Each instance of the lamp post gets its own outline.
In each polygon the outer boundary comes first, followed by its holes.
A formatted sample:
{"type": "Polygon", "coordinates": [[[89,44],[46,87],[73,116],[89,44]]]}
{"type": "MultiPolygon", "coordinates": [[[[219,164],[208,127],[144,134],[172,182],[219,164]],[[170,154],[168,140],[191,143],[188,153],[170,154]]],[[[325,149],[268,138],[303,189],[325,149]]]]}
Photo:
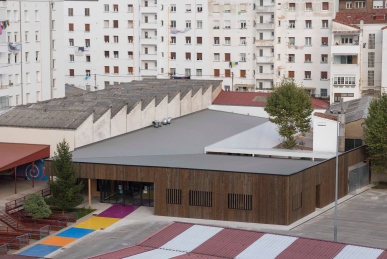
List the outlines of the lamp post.
{"type": "MultiPolygon", "coordinates": [[[[337,227],[338,209],[337,205],[338,195],[338,158],[339,140],[339,121],[337,117],[337,124],[336,144],[336,165],[335,184],[335,202],[334,221],[334,241],[337,242],[337,227]]],[[[331,114],[337,114],[337,116],[340,114],[340,111],[334,110],[330,110],[331,114]]]]}

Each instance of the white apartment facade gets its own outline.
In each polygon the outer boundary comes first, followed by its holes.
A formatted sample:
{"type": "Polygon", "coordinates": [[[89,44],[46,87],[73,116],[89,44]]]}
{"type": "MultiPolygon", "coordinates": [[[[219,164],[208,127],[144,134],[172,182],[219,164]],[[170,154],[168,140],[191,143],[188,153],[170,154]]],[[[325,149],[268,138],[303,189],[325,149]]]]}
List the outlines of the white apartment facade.
{"type": "Polygon", "coordinates": [[[8,26],[4,28],[0,37],[0,110],[13,106],[63,97],[64,93],[63,61],[60,45],[63,40],[63,21],[62,17],[63,7],[63,2],[54,2],[51,4],[47,2],[21,1],[2,1],[0,4],[0,18],[1,22],[6,21],[8,26]]]}

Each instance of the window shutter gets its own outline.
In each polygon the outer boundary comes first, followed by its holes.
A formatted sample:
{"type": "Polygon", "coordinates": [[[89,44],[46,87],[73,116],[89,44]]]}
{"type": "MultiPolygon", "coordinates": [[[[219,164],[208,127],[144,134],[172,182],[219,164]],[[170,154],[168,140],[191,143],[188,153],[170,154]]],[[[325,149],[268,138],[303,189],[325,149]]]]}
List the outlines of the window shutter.
{"type": "Polygon", "coordinates": [[[225,53],[225,61],[230,61],[231,60],[230,55],[230,53],[225,53]]]}
{"type": "Polygon", "coordinates": [[[69,75],[72,76],[74,76],[74,69],[70,69],[69,71],[69,75]]]}
{"type": "Polygon", "coordinates": [[[197,60],[202,60],[202,53],[197,53],[197,60]]]}
{"type": "Polygon", "coordinates": [[[85,24],[85,31],[90,31],[90,24],[85,24]]]}
{"type": "Polygon", "coordinates": [[[328,10],[329,8],[329,3],[327,2],[323,2],[322,5],[322,10],[328,10]]]}
{"type": "Polygon", "coordinates": [[[74,24],[70,23],[69,26],[69,31],[74,31],[74,24]]]}
{"type": "Polygon", "coordinates": [[[109,73],[109,66],[105,66],[104,69],[105,67],[104,71],[105,69],[105,73],[109,73]]]}
{"type": "Polygon", "coordinates": [[[133,67],[128,67],[128,73],[131,74],[133,73],[133,67]]]}
{"type": "Polygon", "coordinates": [[[288,77],[290,78],[294,78],[294,71],[288,71],[288,77]]]}
{"type": "Polygon", "coordinates": [[[118,66],[114,66],[114,73],[117,74],[119,73],[119,67],[118,66]]]}
{"type": "Polygon", "coordinates": [[[197,37],[197,44],[202,44],[202,37],[197,37]]]}
{"type": "Polygon", "coordinates": [[[118,20],[114,20],[113,22],[113,26],[114,28],[118,28],[118,20]]]}
{"type": "Polygon", "coordinates": [[[229,69],[225,69],[225,77],[230,77],[230,70],[229,69]]]}
{"type": "Polygon", "coordinates": [[[186,60],[190,60],[191,58],[191,53],[185,53],[186,55],[186,60]]]}
{"type": "Polygon", "coordinates": [[[218,69],[214,69],[214,77],[219,77],[220,75],[220,70],[218,69]]]}
{"type": "Polygon", "coordinates": [[[321,74],[321,79],[328,79],[328,75],[326,71],[322,71],[321,74]]]}
{"type": "Polygon", "coordinates": [[[305,54],[305,60],[311,60],[311,54],[305,54]]]}
{"type": "Polygon", "coordinates": [[[246,70],[240,70],[240,77],[244,78],[245,76],[246,78],[246,70]]]}

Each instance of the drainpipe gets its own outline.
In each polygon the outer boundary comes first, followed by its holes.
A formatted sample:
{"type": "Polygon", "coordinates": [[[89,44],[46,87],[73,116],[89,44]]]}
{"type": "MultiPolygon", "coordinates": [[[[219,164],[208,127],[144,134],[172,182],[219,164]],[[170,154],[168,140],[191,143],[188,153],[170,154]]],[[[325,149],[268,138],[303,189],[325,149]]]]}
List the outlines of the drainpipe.
{"type": "MultiPolygon", "coordinates": [[[[19,18],[20,40],[20,76],[21,98],[21,102],[22,106],[24,103],[24,99],[23,82],[23,54],[22,31],[22,22],[21,17],[22,10],[21,5],[21,1],[19,0],[19,18]]],[[[16,189],[15,192],[16,194],[16,189]]]]}
{"type": "Polygon", "coordinates": [[[364,20],[365,19],[361,18],[360,23],[360,27],[359,44],[360,51],[359,53],[360,57],[358,58],[360,59],[359,62],[360,63],[359,68],[360,73],[359,74],[359,89],[360,95],[362,92],[362,60],[362,56],[363,34],[363,30],[364,20]],[[360,42],[360,36],[362,40],[360,42]]]}
{"type": "Polygon", "coordinates": [[[345,112],[343,108],[343,98],[341,98],[341,110],[337,117],[337,119],[339,123],[339,146],[338,148],[339,152],[344,152],[345,150],[345,122],[346,124],[345,116],[345,112]]]}

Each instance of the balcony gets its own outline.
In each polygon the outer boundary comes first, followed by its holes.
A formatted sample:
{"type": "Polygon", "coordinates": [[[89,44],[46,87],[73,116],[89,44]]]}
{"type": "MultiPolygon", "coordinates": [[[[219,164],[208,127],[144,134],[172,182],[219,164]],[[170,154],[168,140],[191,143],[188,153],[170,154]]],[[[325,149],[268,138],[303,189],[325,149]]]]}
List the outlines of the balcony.
{"type": "Polygon", "coordinates": [[[140,60],[153,61],[157,61],[157,54],[140,54],[140,60]]]}
{"type": "Polygon", "coordinates": [[[274,78],[274,71],[268,71],[270,72],[262,73],[256,73],[255,75],[255,79],[260,80],[273,80],[274,78]]]}
{"type": "Polygon", "coordinates": [[[4,52],[2,53],[7,52],[8,52],[8,44],[6,42],[2,42],[1,44],[0,42],[0,52],[4,52]]]}
{"type": "Polygon", "coordinates": [[[271,29],[269,30],[274,29],[274,24],[272,23],[256,23],[256,29],[258,30],[271,29]]]}
{"type": "Polygon", "coordinates": [[[140,8],[140,12],[143,13],[155,13],[156,15],[157,11],[157,6],[141,6],[140,8]]]}
{"type": "Polygon", "coordinates": [[[272,56],[257,56],[256,59],[256,63],[273,63],[274,59],[274,57],[272,56]]]}
{"type": "Polygon", "coordinates": [[[156,77],[157,75],[157,69],[155,68],[151,68],[153,69],[143,69],[139,70],[141,71],[141,76],[152,76],[156,77]]]}
{"type": "Polygon", "coordinates": [[[256,6],[256,11],[259,12],[274,12],[275,8],[274,9],[274,5],[264,6],[258,6],[260,5],[256,6]]]}
{"type": "Polygon", "coordinates": [[[157,45],[157,36],[152,36],[154,37],[142,38],[141,39],[141,45],[157,45]]]}
{"type": "Polygon", "coordinates": [[[0,75],[8,75],[8,64],[0,63],[0,75]]]}
{"type": "Polygon", "coordinates": [[[269,38],[271,39],[256,40],[255,45],[256,47],[265,46],[274,46],[274,38],[269,38]]]}
{"type": "Polygon", "coordinates": [[[157,30],[157,22],[155,21],[150,21],[152,22],[144,23],[146,22],[141,22],[140,24],[140,28],[143,29],[152,29],[157,30]]]}
{"type": "Polygon", "coordinates": [[[346,54],[348,55],[352,54],[353,55],[360,55],[360,49],[361,49],[360,45],[332,45],[331,48],[331,52],[333,55],[337,55],[341,54],[346,55],[346,54]]]}

